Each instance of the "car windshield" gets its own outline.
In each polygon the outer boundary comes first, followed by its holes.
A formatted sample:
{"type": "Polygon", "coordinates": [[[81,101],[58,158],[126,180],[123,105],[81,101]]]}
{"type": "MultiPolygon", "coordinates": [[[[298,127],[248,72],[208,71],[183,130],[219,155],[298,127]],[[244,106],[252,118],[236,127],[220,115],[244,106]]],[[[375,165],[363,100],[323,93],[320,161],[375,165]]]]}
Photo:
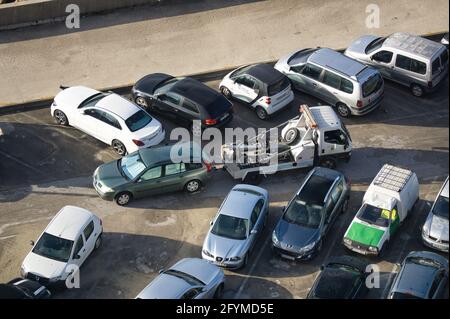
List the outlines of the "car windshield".
{"type": "Polygon", "coordinates": [[[306,63],[311,54],[318,50],[319,49],[316,48],[312,49],[308,49],[297,52],[290,57],[287,62],[290,66],[297,66],[297,65],[306,63]]]}
{"type": "Polygon", "coordinates": [[[313,292],[313,297],[323,299],[344,298],[348,298],[356,284],[360,281],[361,275],[358,270],[346,265],[334,263],[326,266],[326,267],[318,283],[313,292]]]}
{"type": "Polygon", "coordinates": [[[123,157],[119,162],[121,170],[126,177],[130,180],[133,180],[138,176],[147,168],[142,159],[140,156],[139,152],[137,152],[133,154],[128,156],[123,157]]]}
{"type": "Polygon", "coordinates": [[[217,219],[211,231],[212,234],[222,237],[238,240],[243,240],[247,238],[248,220],[246,219],[221,214],[217,219]]]}
{"type": "Polygon", "coordinates": [[[41,256],[55,260],[63,262],[68,262],[72,249],[73,241],[58,237],[44,232],[44,233],[36,244],[32,251],[34,253],[41,256]]]}
{"type": "Polygon", "coordinates": [[[183,280],[189,284],[189,285],[194,286],[205,285],[205,283],[204,283],[193,276],[177,270],[171,269],[165,271],[164,274],[174,276],[183,280]]]}
{"type": "Polygon", "coordinates": [[[234,78],[243,74],[246,74],[249,69],[255,66],[253,65],[250,65],[243,67],[237,70],[230,75],[231,78],[234,78]]]}
{"type": "Polygon", "coordinates": [[[283,216],[283,218],[286,222],[296,224],[304,227],[313,228],[318,228],[321,222],[322,216],[322,206],[315,204],[308,204],[296,197],[289,206],[283,216]]]}
{"type": "Polygon", "coordinates": [[[140,110],[127,119],[125,122],[127,126],[130,130],[132,132],[138,131],[146,126],[152,121],[152,117],[149,114],[142,110],[140,110]]]}
{"type": "Polygon", "coordinates": [[[382,48],[381,47],[386,39],[385,37],[381,37],[379,38],[378,38],[373,41],[366,47],[365,52],[367,54],[369,54],[374,51],[380,48],[382,48]]]}
{"type": "Polygon", "coordinates": [[[159,94],[167,92],[171,89],[172,86],[180,80],[180,78],[173,78],[169,80],[164,82],[157,86],[154,92],[154,94],[159,94]]]}
{"type": "Polygon", "coordinates": [[[431,259],[419,257],[411,257],[407,259],[407,263],[412,263],[423,266],[436,268],[440,268],[440,266],[438,263],[431,259]]]}
{"type": "Polygon", "coordinates": [[[109,94],[102,93],[98,93],[91,96],[82,102],[78,107],[78,108],[89,107],[95,106],[97,103],[99,101],[108,95],[109,94]]]}
{"type": "Polygon", "coordinates": [[[435,203],[432,211],[434,215],[444,218],[448,220],[449,218],[449,197],[439,196],[435,203]]]}
{"type": "Polygon", "coordinates": [[[365,204],[362,208],[358,216],[360,219],[370,224],[376,225],[382,227],[388,227],[389,225],[389,221],[391,213],[389,210],[382,209],[371,205],[365,204]]]}
{"type": "Polygon", "coordinates": [[[382,77],[377,73],[371,77],[362,85],[363,97],[367,97],[378,91],[381,87],[383,82],[382,77]]]}

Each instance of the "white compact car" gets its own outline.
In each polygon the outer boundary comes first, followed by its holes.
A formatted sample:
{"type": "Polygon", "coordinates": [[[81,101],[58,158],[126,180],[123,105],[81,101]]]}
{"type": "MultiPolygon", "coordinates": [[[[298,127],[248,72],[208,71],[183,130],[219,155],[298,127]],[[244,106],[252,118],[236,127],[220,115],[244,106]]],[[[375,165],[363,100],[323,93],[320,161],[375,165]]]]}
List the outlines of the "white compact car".
{"type": "Polygon", "coordinates": [[[91,253],[96,249],[100,247],[102,239],[102,222],[96,215],[84,209],[72,206],[66,206],[55,216],[38,239],[31,251],[26,257],[22,264],[21,271],[21,277],[34,280],[45,286],[52,285],[63,284],[69,275],[76,267],[80,267],[91,253]]]}
{"type": "Polygon", "coordinates": [[[264,120],[270,115],[282,109],[287,106],[294,100],[294,96],[289,79],[283,74],[268,64],[256,64],[242,67],[226,75],[219,86],[221,93],[228,99],[236,99],[248,104],[255,110],[258,117],[264,120]]]}
{"type": "Polygon", "coordinates": [[[153,146],[162,142],[165,137],[165,133],[160,122],[156,119],[151,117],[147,112],[128,100],[115,93],[104,93],[96,90],[81,86],[76,86],[63,89],[55,98],[51,106],[51,114],[59,125],[70,125],[83,131],[88,134],[105,143],[112,146],[115,152],[121,156],[135,151],[141,148],[153,146]]]}

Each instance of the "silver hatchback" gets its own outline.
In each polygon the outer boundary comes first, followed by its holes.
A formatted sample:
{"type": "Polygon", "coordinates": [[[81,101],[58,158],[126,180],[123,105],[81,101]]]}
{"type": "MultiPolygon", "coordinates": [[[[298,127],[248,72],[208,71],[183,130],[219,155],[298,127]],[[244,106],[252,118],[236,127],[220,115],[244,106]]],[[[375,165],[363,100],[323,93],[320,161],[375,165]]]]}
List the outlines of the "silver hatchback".
{"type": "Polygon", "coordinates": [[[276,63],[275,68],[286,75],[291,81],[296,89],[316,97],[332,105],[342,117],[348,117],[351,115],[364,115],[376,109],[381,104],[384,94],[384,83],[380,73],[376,69],[369,67],[338,52],[327,48],[317,48],[313,49],[305,49],[286,56],[282,58],[276,63]]]}

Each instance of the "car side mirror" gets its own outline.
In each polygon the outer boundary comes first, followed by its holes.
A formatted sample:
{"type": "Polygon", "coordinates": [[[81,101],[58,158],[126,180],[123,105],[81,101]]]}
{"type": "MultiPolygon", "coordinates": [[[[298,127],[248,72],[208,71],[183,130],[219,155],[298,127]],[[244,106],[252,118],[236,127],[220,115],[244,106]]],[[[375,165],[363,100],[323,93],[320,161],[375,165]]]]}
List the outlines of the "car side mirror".
{"type": "Polygon", "coordinates": [[[212,219],[210,222],[210,226],[213,226],[214,223],[212,219]]]}
{"type": "Polygon", "coordinates": [[[33,246],[35,245],[35,242],[32,240],[30,240],[30,245],[33,246]]]}

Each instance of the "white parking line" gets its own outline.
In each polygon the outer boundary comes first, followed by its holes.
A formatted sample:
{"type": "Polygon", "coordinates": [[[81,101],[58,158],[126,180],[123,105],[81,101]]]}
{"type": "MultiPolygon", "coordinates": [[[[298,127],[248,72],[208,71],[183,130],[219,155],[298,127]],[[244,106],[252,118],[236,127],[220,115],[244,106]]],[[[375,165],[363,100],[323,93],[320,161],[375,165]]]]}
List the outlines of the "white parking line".
{"type": "Polygon", "coordinates": [[[30,165],[15,157],[4,152],[0,150],[0,154],[17,163],[41,175],[45,174],[44,173],[38,169],[30,165]]]}

